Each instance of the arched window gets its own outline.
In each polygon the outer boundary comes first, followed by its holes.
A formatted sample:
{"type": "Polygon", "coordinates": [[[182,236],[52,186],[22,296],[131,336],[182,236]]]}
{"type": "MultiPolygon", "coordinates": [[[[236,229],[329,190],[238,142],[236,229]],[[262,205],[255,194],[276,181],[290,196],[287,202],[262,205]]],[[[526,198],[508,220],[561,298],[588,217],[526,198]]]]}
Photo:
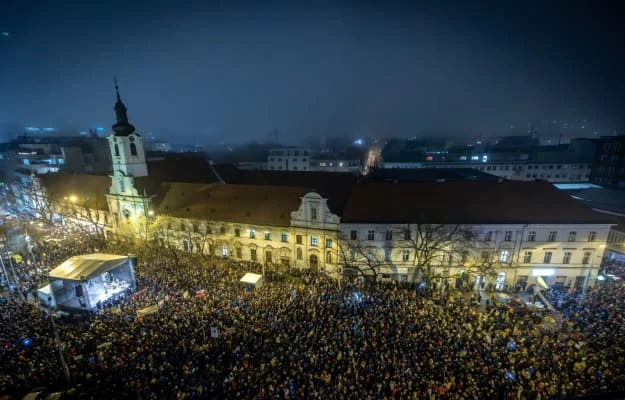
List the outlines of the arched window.
{"type": "Polygon", "coordinates": [[[118,144],[115,144],[114,147],[115,156],[120,156],[119,149],[119,148],[118,144]]]}
{"type": "Polygon", "coordinates": [[[134,143],[130,143],[130,151],[132,156],[137,156],[137,151],[136,144],[134,143]]]}
{"type": "Polygon", "coordinates": [[[326,263],[330,263],[331,265],[332,261],[332,254],[329,250],[326,254],[326,263]]]}

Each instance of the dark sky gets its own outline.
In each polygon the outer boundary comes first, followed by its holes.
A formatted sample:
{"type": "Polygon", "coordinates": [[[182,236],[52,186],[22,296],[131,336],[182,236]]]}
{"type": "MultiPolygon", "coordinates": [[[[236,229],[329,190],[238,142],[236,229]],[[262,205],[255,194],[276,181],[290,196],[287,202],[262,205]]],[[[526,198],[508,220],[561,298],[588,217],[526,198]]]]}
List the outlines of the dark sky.
{"type": "Polygon", "coordinates": [[[607,2],[551,1],[434,1],[417,4],[386,1],[340,3],[322,2],[212,2],[104,0],[94,1],[0,0],[0,29],[11,36],[0,36],[0,121],[27,125],[82,128],[105,126],[108,132],[113,121],[113,75],[118,77],[131,120],[141,132],[204,143],[217,140],[238,142],[250,139],[266,140],[269,132],[277,128],[286,136],[334,135],[367,136],[442,134],[465,135],[507,133],[511,124],[525,128],[530,120],[540,129],[549,130],[546,120],[587,121],[604,131],[623,128],[625,53],[624,17],[607,2]]]}

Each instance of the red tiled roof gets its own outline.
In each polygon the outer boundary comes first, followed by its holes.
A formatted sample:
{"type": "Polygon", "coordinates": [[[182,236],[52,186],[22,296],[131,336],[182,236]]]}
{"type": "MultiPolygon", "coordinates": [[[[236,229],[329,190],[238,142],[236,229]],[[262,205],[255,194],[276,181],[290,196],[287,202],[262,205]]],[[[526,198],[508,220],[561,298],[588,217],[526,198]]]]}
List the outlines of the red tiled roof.
{"type": "Polygon", "coordinates": [[[195,219],[211,221],[223,221],[254,225],[279,226],[290,226],[291,213],[300,207],[300,197],[313,190],[299,187],[248,185],[211,184],[169,183],[164,185],[165,194],[156,211],[158,215],[168,215],[173,217],[195,219]]]}
{"type": "Polygon", "coordinates": [[[328,199],[328,206],[330,211],[340,216],[342,215],[344,206],[352,186],[357,182],[357,177],[351,173],[322,172],[312,171],[280,171],[248,170],[240,170],[228,164],[214,165],[216,171],[227,184],[248,185],[263,185],[312,188],[315,192],[328,199]]]}
{"type": "Polygon", "coordinates": [[[345,207],[342,222],[356,222],[423,223],[455,223],[470,224],[491,223],[495,224],[516,223],[560,223],[564,224],[579,223],[603,223],[610,224],[612,220],[573,199],[566,193],[557,189],[547,182],[521,182],[517,181],[491,182],[486,181],[474,182],[459,181],[440,183],[427,182],[409,183],[369,183],[354,185],[345,207]]]}

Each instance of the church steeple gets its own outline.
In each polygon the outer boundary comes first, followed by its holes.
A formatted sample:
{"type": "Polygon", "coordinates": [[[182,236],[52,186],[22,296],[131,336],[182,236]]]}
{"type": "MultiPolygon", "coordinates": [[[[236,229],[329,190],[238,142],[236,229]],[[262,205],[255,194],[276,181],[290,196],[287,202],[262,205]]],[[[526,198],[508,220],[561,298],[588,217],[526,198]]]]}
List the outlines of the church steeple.
{"type": "Polygon", "coordinates": [[[116,136],[127,136],[135,132],[135,127],[128,122],[127,108],[120,98],[119,90],[116,77],[114,80],[117,100],[114,109],[116,113],[117,122],[112,126],[113,132],[114,130],[116,136]]]}

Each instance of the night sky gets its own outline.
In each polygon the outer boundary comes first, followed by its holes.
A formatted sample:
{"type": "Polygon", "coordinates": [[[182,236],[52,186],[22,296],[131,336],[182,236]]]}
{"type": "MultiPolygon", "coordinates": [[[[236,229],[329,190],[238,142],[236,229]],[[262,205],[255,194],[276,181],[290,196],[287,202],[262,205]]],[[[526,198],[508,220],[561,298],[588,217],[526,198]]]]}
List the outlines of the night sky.
{"type": "Polygon", "coordinates": [[[283,139],[315,135],[384,136],[506,134],[526,130],[528,121],[547,134],[552,120],[566,120],[575,125],[587,124],[600,132],[623,131],[625,50],[624,17],[606,2],[544,1],[431,1],[417,6],[392,1],[340,3],[332,2],[255,2],[115,1],[0,0],[0,40],[0,123],[77,129],[102,126],[109,132],[114,118],[113,76],[117,76],[130,118],[140,132],[204,144],[219,141],[267,140],[274,128],[283,132],[283,139]]]}

